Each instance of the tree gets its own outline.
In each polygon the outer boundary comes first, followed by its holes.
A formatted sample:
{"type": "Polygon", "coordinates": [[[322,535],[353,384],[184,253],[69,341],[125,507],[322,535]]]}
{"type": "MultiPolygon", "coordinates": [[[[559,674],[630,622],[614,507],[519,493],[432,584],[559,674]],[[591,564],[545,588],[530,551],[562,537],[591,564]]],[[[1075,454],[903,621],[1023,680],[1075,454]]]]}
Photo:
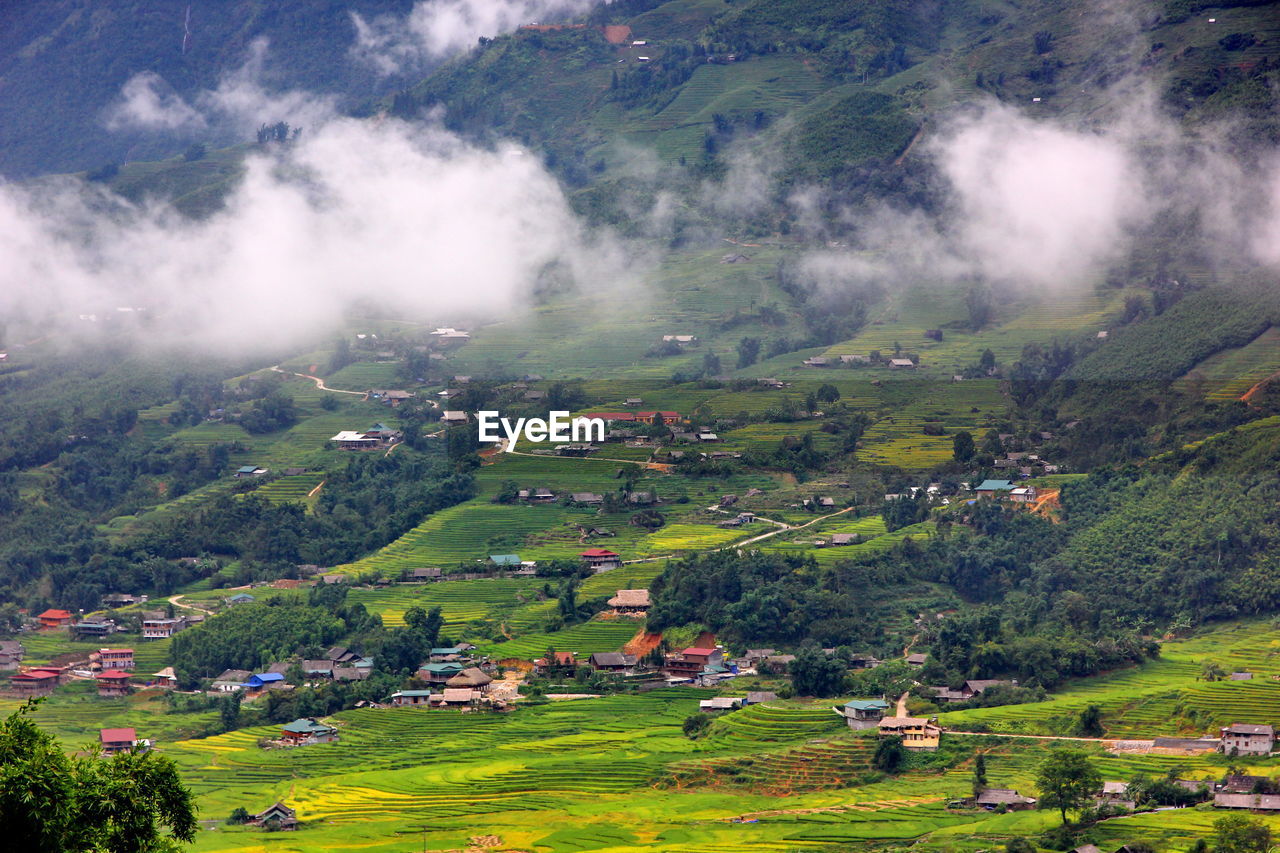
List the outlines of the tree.
{"type": "Polygon", "coordinates": [[[699,712],[686,718],[682,726],[683,733],[691,739],[696,739],[702,735],[709,727],[712,721],[711,716],[704,712],[699,712]]]}
{"type": "Polygon", "coordinates": [[[722,367],[720,357],[712,351],[708,350],[704,355],[702,365],[702,374],[706,377],[713,377],[722,373],[722,367]]]}
{"type": "Polygon", "coordinates": [[[985,790],[988,783],[986,774],[985,757],[983,753],[978,753],[975,762],[972,783],[972,788],[975,798],[985,790]]]}
{"type": "Polygon", "coordinates": [[[835,657],[830,657],[812,648],[807,648],[800,651],[788,667],[792,677],[793,688],[798,695],[825,697],[835,695],[843,691],[845,673],[845,665],[835,657]]]}
{"type": "Polygon", "coordinates": [[[899,772],[905,764],[908,756],[901,737],[895,735],[882,738],[878,741],[873,758],[873,766],[877,769],[890,774],[899,772]]]}
{"type": "Polygon", "coordinates": [[[743,337],[737,346],[738,356],[737,367],[744,368],[756,363],[761,347],[761,342],[759,338],[755,337],[743,337]]]}
{"type": "Polygon", "coordinates": [[[976,452],[975,444],[971,433],[964,431],[957,431],[953,437],[953,457],[955,461],[961,464],[966,464],[972,459],[976,452]]]}
{"type": "Polygon", "coordinates": [[[992,350],[986,347],[980,356],[979,365],[984,372],[988,372],[996,366],[996,359],[992,350]]]}
{"type": "Polygon", "coordinates": [[[975,331],[981,329],[990,320],[993,308],[991,294],[985,286],[976,285],[969,288],[965,296],[965,302],[969,314],[970,328],[975,331]]]}
{"type": "Polygon", "coordinates": [[[1006,843],[1005,848],[1006,853],[1036,853],[1037,849],[1036,845],[1027,839],[1022,837],[1016,837],[1011,839],[1006,843]]]}
{"type": "Polygon", "coordinates": [[[236,691],[220,700],[219,707],[219,715],[224,731],[230,731],[235,729],[239,720],[241,702],[242,698],[240,692],[236,691]]]}
{"type": "Polygon", "coordinates": [[[839,400],[841,395],[837,387],[828,383],[824,383],[817,389],[816,396],[819,401],[829,403],[835,402],[839,400]]]}
{"type": "Polygon", "coordinates": [[[1060,811],[1063,824],[1067,825],[1067,810],[1080,810],[1088,804],[1102,785],[1101,776],[1085,754],[1078,751],[1066,749],[1054,749],[1039,767],[1036,782],[1040,795],[1039,806],[1043,808],[1056,808],[1060,811]]]}
{"type": "Polygon", "coordinates": [[[1206,681],[1220,681],[1226,677],[1226,671],[1216,662],[1207,660],[1202,662],[1201,673],[1201,678],[1206,681]]]}
{"type": "Polygon", "coordinates": [[[252,817],[244,807],[240,806],[233,810],[229,816],[226,822],[232,825],[238,825],[248,823],[252,817]]]}
{"type": "Polygon", "coordinates": [[[1269,850],[1272,838],[1270,829],[1259,821],[1243,815],[1228,815],[1214,821],[1216,845],[1214,853],[1265,853],[1269,850]]]}
{"type": "Polygon", "coordinates": [[[95,754],[68,758],[53,736],[40,729],[29,717],[38,702],[27,702],[0,724],[0,834],[9,849],[58,851],[62,853],[135,853],[177,849],[177,842],[192,843],[196,829],[195,807],[189,790],[183,786],[174,761],[149,752],[128,751],[106,758],[95,754]]]}
{"type": "Polygon", "coordinates": [[[1077,724],[1077,730],[1080,735],[1087,737],[1100,737],[1105,733],[1101,721],[1101,708],[1095,704],[1090,704],[1081,710],[1077,724]]]}

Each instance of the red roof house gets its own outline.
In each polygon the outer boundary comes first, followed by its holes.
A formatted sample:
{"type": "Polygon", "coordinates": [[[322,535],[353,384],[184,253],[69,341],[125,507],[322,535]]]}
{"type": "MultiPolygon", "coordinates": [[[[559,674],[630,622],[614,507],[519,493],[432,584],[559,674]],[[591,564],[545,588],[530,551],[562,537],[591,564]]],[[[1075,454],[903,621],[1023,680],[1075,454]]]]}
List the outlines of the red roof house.
{"type": "Polygon", "coordinates": [[[100,730],[100,741],[104,753],[111,754],[128,750],[133,748],[137,742],[136,730],[132,728],[112,728],[100,730]]]}
{"type": "Polygon", "coordinates": [[[620,555],[610,550],[602,548],[592,548],[580,553],[580,557],[592,568],[612,568],[620,565],[620,555]]]}
{"type": "Polygon", "coordinates": [[[99,696],[108,697],[118,697],[128,695],[131,690],[131,686],[129,680],[131,676],[128,672],[117,670],[107,670],[97,675],[99,696]]]}
{"type": "Polygon", "coordinates": [[[41,628],[53,628],[69,626],[73,619],[72,615],[69,611],[57,609],[49,609],[42,613],[37,617],[41,628]]]}
{"type": "Polygon", "coordinates": [[[62,675],[61,670],[51,669],[33,669],[10,676],[10,687],[21,696],[41,696],[51,694],[59,683],[62,675]]]}

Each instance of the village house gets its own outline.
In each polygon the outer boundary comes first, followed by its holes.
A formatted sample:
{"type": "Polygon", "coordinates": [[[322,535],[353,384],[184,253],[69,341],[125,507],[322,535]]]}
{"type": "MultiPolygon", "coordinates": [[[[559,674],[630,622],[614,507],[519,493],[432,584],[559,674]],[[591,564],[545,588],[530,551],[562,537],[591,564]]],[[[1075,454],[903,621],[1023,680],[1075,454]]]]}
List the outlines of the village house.
{"type": "Polygon", "coordinates": [[[662,342],[670,344],[673,343],[682,347],[696,345],[698,341],[698,337],[691,335],[668,335],[662,336],[662,342]]]}
{"type": "Polygon", "coordinates": [[[245,689],[247,681],[251,674],[248,670],[228,669],[215,678],[210,685],[213,691],[227,693],[245,689]]]}
{"type": "Polygon", "coordinates": [[[411,569],[406,572],[405,579],[411,582],[427,582],[441,580],[443,571],[439,568],[427,567],[411,569]]]}
{"type": "Polygon", "coordinates": [[[665,411],[641,411],[636,413],[636,419],[653,425],[662,425],[669,426],[677,424],[681,422],[681,418],[678,412],[667,410],[665,411]]]}
{"type": "Polygon", "coordinates": [[[1225,793],[1248,793],[1261,792],[1269,787],[1270,781],[1267,777],[1262,776],[1234,773],[1230,773],[1224,777],[1223,781],[1217,786],[1216,790],[1225,793]]]}
{"type": "Polygon", "coordinates": [[[779,700],[777,694],[771,691],[750,691],[746,694],[744,705],[750,705],[761,704],[779,700]]]}
{"type": "Polygon", "coordinates": [[[114,622],[109,621],[85,620],[71,626],[70,630],[78,640],[85,640],[97,638],[104,638],[115,632],[117,628],[114,622]]]}
{"type": "Polygon", "coordinates": [[[845,719],[849,729],[862,730],[876,728],[888,709],[890,704],[882,699],[856,699],[848,701],[842,708],[833,708],[834,712],[845,719]]]}
{"type": "Polygon", "coordinates": [[[99,697],[108,697],[113,698],[127,696],[132,690],[129,673],[117,670],[107,670],[100,673],[97,677],[98,693],[99,697]]]}
{"type": "Polygon", "coordinates": [[[73,616],[69,611],[57,609],[49,609],[40,614],[37,618],[40,629],[53,629],[70,626],[73,620],[73,616]]]}
{"type": "Polygon", "coordinates": [[[0,671],[10,671],[17,670],[19,665],[25,654],[25,649],[20,641],[0,641],[0,671]]]}
{"type": "Polygon", "coordinates": [[[281,734],[281,740],[290,745],[306,745],[322,743],[336,742],[339,738],[337,728],[320,723],[315,718],[300,718],[282,727],[281,734]]]}
{"type": "Polygon", "coordinates": [[[486,693],[494,679],[478,667],[468,667],[446,681],[446,688],[468,688],[480,693],[486,693]]]}
{"type": "Polygon", "coordinates": [[[142,624],[142,639],[163,639],[171,637],[185,627],[185,621],[178,619],[158,618],[154,619],[143,619],[142,624]]]}
{"type": "Polygon", "coordinates": [[[446,410],[442,412],[441,421],[447,425],[465,425],[468,421],[468,416],[466,412],[461,410],[446,410]]]}
{"type": "Polygon", "coordinates": [[[428,663],[418,670],[417,677],[431,684],[444,685],[452,678],[462,672],[466,667],[460,663],[428,663]]]}
{"type": "Polygon", "coordinates": [[[488,560],[493,566],[501,568],[519,568],[522,564],[522,560],[518,554],[490,554],[488,560]]]}
{"type": "Polygon", "coordinates": [[[923,653],[912,653],[905,656],[905,661],[908,665],[915,666],[923,666],[927,660],[927,654],[923,653]]]}
{"type": "Polygon", "coordinates": [[[54,668],[32,669],[17,673],[10,677],[10,687],[20,698],[27,698],[50,695],[61,682],[62,678],[62,671],[54,668]]]}
{"type": "Polygon", "coordinates": [[[665,659],[665,668],[669,675],[679,678],[684,677],[697,678],[707,666],[719,665],[723,663],[723,653],[718,649],[710,647],[689,647],[680,652],[667,655],[665,659]]]}
{"type": "Polygon", "coordinates": [[[1121,781],[1105,781],[1101,790],[1095,798],[1095,805],[1099,807],[1106,806],[1120,807],[1132,812],[1136,807],[1136,803],[1128,792],[1128,784],[1121,781]]]}
{"type": "Polygon", "coordinates": [[[597,572],[618,568],[621,564],[620,555],[610,550],[602,548],[592,548],[579,553],[580,557],[588,567],[597,572]]]}
{"type": "Polygon", "coordinates": [[[295,811],[282,803],[278,802],[263,811],[253,816],[248,823],[253,826],[268,827],[284,831],[296,830],[298,823],[295,811]]]}
{"type": "Polygon", "coordinates": [[[889,367],[892,369],[911,369],[917,367],[914,361],[908,358],[894,358],[889,360],[889,367]]]}
{"type": "Polygon", "coordinates": [[[256,602],[254,596],[241,592],[226,599],[227,603],[231,605],[256,602]]]}
{"type": "Polygon", "coordinates": [[[326,652],[325,657],[337,664],[354,664],[362,659],[360,654],[346,647],[332,647],[326,652]]]}
{"type": "Polygon", "coordinates": [[[589,665],[596,671],[622,673],[634,667],[637,661],[636,656],[617,652],[593,653],[588,660],[589,665]]]}
{"type": "Polygon", "coordinates": [[[598,505],[603,504],[603,495],[593,493],[581,492],[576,492],[571,494],[570,499],[574,503],[588,505],[598,505]]]}
{"type": "Polygon", "coordinates": [[[367,392],[368,399],[379,401],[394,408],[398,407],[402,403],[414,398],[415,394],[404,390],[382,389],[372,389],[367,392]]]}
{"type": "Polygon", "coordinates": [[[1003,805],[1008,810],[1024,810],[1033,808],[1037,802],[1035,798],[1023,796],[1013,789],[984,789],[975,799],[975,806],[989,810],[994,810],[1003,805]]]}
{"type": "Polygon", "coordinates": [[[269,469],[252,465],[247,465],[239,467],[233,476],[238,479],[243,479],[253,477],[259,477],[268,473],[269,469]]]}
{"type": "Polygon", "coordinates": [[[103,648],[90,655],[91,667],[106,670],[131,671],[135,668],[134,655],[133,649],[113,649],[103,648]]]}
{"type": "Polygon", "coordinates": [[[175,672],[173,666],[167,666],[152,674],[152,678],[155,679],[155,686],[165,689],[176,689],[178,680],[175,672]]]}
{"type": "Polygon", "coordinates": [[[1247,671],[1237,671],[1232,673],[1228,676],[1228,680],[1233,681],[1243,681],[1252,680],[1253,674],[1247,671]]]}
{"type": "Polygon", "coordinates": [[[429,652],[429,662],[458,662],[462,660],[465,652],[469,647],[469,643],[467,648],[461,645],[448,647],[434,647],[429,652]]]}
{"type": "Polygon", "coordinates": [[[1234,723],[1230,726],[1222,729],[1220,751],[1228,755],[1268,755],[1274,747],[1274,731],[1272,726],[1268,725],[1234,723]]]}
{"type": "Polygon", "coordinates": [[[109,755],[134,749],[138,742],[135,728],[109,728],[100,730],[99,740],[103,753],[109,755]]]}
{"type": "Polygon", "coordinates": [[[649,591],[645,589],[618,589],[614,597],[608,599],[607,603],[615,615],[626,616],[644,617],[648,612],[651,606],[649,591]]]}
{"type": "Polygon", "coordinates": [[[334,663],[327,659],[310,659],[301,661],[300,666],[305,677],[310,678],[321,678],[332,679],[334,675],[334,663]]]}
{"type": "Polygon", "coordinates": [[[1033,503],[1037,499],[1038,491],[1034,486],[1014,487],[1009,493],[1009,499],[1015,503],[1033,503]]]}
{"type": "Polygon", "coordinates": [[[446,688],[439,694],[432,697],[431,704],[437,707],[459,707],[465,709],[479,703],[482,697],[478,691],[468,688],[446,688]]]}
{"type": "Polygon", "coordinates": [[[148,600],[146,595],[136,596],[130,594],[116,593],[112,593],[103,596],[102,601],[103,607],[110,609],[122,607],[148,600]]]}
{"type": "Polygon", "coordinates": [[[363,450],[377,447],[379,443],[378,439],[367,435],[362,431],[343,430],[328,440],[337,444],[340,449],[347,450],[363,450]]]}
{"type": "Polygon", "coordinates": [[[787,654],[775,654],[767,657],[757,664],[757,668],[762,671],[774,674],[783,674],[787,672],[790,664],[796,659],[795,655],[787,654]]]}
{"type": "Polygon", "coordinates": [[[391,695],[391,704],[397,707],[425,707],[429,705],[429,700],[433,693],[429,690],[401,690],[391,695]]]}
{"type": "Polygon", "coordinates": [[[725,712],[735,710],[741,707],[744,703],[744,698],[738,697],[715,697],[710,699],[700,700],[699,705],[700,711],[713,713],[718,712],[725,712]]]}
{"type": "Polygon", "coordinates": [[[249,691],[254,692],[281,687],[285,686],[286,682],[283,673],[275,672],[264,672],[250,675],[245,684],[249,691]]]}
{"type": "Polygon", "coordinates": [[[1215,808],[1247,809],[1253,811],[1280,811],[1280,794],[1265,794],[1231,793],[1219,792],[1214,795],[1213,804],[1215,808]]]}
{"type": "Polygon", "coordinates": [[[803,361],[803,365],[807,367],[818,368],[825,368],[829,366],[829,362],[828,358],[816,356],[808,358],[803,361]]]}
{"type": "Polygon", "coordinates": [[[1000,497],[1014,489],[1014,485],[1008,480],[1003,480],[987,479],[978,485],[974,490],[979,498],[993,498],[1000,497]]]}
{"type": "Polygon", "coordinates": [[[902,717],[883,717],[877,726],[880,736],[898,736],[902,738],[903,746],[911,750],[927,751],[936,750],[939,746],[941,733],[941,729],[924,718],[902,717]]]}
{"type": "Polygon", "coordinates": [[[574,675],[579,664],[574,653],[570,651],[557,651],[552,658],[542,657],[534,661],[535,671],[541,674],[547,674],[554,671],[563,676],[570,677],[574,675]]]}

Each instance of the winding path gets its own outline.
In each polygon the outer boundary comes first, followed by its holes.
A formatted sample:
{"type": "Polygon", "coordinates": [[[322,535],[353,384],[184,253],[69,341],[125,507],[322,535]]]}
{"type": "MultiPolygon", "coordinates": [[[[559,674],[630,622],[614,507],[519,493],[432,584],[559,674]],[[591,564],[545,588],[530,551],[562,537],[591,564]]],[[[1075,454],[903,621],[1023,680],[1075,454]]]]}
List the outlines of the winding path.
{"type": "Polygon", "coordinates": [[[356,395],[362,397],[366,396],[364,392],[352,391],[341,389],[330,388],[325,384],[323,379],[314,375],[288,371],[281,369],[278,364],[269,368],[272,371],[279,373],[301,377],[313,381],[318,389],[335,393],[340,393],[356,395]]]}

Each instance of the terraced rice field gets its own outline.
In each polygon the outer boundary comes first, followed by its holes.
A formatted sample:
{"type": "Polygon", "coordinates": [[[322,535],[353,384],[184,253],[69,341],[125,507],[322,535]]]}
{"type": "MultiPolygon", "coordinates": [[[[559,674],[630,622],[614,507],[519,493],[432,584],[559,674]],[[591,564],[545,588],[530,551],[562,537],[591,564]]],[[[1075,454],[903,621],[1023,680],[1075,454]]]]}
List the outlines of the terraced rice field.
{"type": "Polygon", "coordinates": [[[274,502],[303,502],[308,496],[322,481],[324,477],[324,472],[309,472],[304,474],[281,477],[259,488],[256,493],[265,497],[274,502]]]}
{"type": "Polygon", "coordinates": [[[387,588],[351,590],[348,594],[348,602],[364,604],[369,611],[380,615],[387,626],[402,626],[404,613],[412,607],[441,608],[446,631],[457,631],[471,621],[498,618],[535,598],[545,581],[535,578],[492,578],[461,581],[446,581],[424,584],[408,584],[387,588]]]}
{"type": "Polygon", "coordinates": [[[1209,399],[1222,402],[1238,399],[1254,385],[1272,376],[1280,374],[1280,327],[1272,326],[1245,346],[1215,354],[1194,367],[1179,382],[1200,387],[1209,399]]]}
{"type": "Polygon", "coordinates": [[[528,634],[505,642],[480,645],[479,652],[496,659],[519,658],[531,660],[542,657],[548,647],[553,646],[559,651],[572,651],[583,657],[598,652],[611,652],[620,650],[637,632],[640,626],[634,619],[596,619],[588,622],[568,627],[556,632],[528,634]]]}

